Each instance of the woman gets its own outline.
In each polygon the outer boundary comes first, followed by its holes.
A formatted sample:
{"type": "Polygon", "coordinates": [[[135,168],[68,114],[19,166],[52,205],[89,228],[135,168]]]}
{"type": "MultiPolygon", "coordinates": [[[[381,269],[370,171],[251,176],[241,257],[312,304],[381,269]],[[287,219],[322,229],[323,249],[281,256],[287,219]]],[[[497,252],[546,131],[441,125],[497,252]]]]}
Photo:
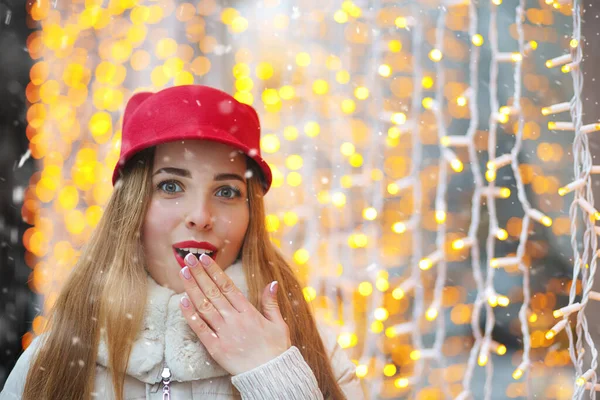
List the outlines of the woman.
{"type": "Polygon", "coordinates": [[[321,336],[292,269],[271,244],[265,228],[263,195],[269,190],[272,173],[260,154],[260,124],[255,110],[223,92],[204,86],[179,86],[153,93],[138,93],[129,100],[124,115],[120,158],[113,175],[114,190],[103,216],[50,313],[48,332],[35,339],[19,360],[8,379],[0,398],[65,399],[113,398],[120,399],[235,399],[360,399],[364,398],[352,364],[329,333],[321,336]]]}

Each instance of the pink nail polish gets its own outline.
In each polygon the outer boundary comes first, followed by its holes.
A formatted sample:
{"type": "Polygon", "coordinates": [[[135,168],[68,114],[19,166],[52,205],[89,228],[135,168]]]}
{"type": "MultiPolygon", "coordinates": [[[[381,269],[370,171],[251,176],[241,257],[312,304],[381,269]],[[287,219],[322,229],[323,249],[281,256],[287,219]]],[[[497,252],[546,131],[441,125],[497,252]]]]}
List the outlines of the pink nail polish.
{"type": "Polygon", "coordinates": [[[274,295],[276,294],[278,286],[278,282],[277,281],[273,281],[270,285],[270,289],[269,289],[271,294],[274,295]]]}
{"type": "Polygon", "coordinates": [[[200,260],[201,262],[205,267],[210,265],[211,264],[211,260],[210,256],[206,255],[207,254],[203,254],[200,256],[200,260]]]}
{"type": "Polygon", "coordinates": [[[184,308],[189,308],[190,304],[190,303],[186,296],[182,297],[180,301],[184,308]]]}
{"type": "Polygon", "coordinates": [[[197,265],[198,261],[198,260],[194,254],[190,253],[189,253],[185,256],[185,260],[190,266],[194,267],[193,266],[197,265]]]}
{"type": "Polygon", "coordinates": [[[190,278],[191,280],[191,276],[189,268],[187,266],[183,268],[181,272],[184,277],[185,278],[189,280],[190,278]]]}

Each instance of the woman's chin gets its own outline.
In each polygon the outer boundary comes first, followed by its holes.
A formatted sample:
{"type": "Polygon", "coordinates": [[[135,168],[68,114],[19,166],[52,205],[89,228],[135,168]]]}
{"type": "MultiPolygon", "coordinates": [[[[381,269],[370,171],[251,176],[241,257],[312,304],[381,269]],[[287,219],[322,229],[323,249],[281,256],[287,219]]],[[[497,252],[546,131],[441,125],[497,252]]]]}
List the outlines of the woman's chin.
{"type": "MultiPolygon", "coordinates": [[[[170,290],[172,290],[177,294],[179,294],[185,292],[185,290],[182,282],[176,282],[174,283],[173,283],[169,286],[167,286],[170,290]]],[[[165,286],[167,285],[163,285],[165,286]]]]}

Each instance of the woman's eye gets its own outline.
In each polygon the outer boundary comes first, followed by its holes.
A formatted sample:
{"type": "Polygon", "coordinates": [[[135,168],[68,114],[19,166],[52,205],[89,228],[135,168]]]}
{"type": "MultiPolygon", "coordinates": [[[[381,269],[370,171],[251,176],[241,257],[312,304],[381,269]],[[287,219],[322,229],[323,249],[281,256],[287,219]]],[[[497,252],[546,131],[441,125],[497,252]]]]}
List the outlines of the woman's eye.
{"type": "Polygon", "coordinates": [[[181,187],[177,182],[173,181],[166,181],[159,183],[158,188],[159,189],[169,194],[170,194],[183,191],[181,187]]]}
{"type": "Polygon", "coordinates": [[[233,198],[241,196],[241,192],[237,189],[232,187],[223,187],[218,190],[216,194],[220,197],[231,198],[233,198]]]}

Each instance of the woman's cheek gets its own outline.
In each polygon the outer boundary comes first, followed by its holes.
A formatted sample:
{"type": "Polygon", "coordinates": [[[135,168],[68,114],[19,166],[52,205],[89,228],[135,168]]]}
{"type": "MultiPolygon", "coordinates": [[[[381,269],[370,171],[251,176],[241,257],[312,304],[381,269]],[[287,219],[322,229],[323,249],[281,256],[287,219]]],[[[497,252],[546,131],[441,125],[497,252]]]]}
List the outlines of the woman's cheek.
{"type": "Polygon", "coordinates": [[[144,226],[144,234],[151,236],[155,236],[161,233],[167,233],[177,223],[178,207],[170,207],[159,200],[153,200],[150,205],[146,215],[144,226]]]}

